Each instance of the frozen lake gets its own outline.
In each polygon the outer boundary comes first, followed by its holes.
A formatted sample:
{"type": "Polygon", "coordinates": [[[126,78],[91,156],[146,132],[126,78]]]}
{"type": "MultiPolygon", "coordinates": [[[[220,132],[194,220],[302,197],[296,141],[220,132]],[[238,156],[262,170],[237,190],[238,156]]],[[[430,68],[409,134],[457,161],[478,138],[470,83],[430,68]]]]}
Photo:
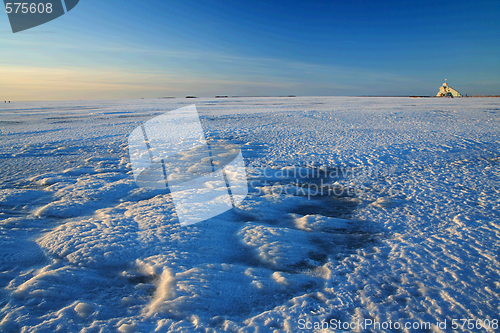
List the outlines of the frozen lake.
{"type": "Polygon", "coordinates": [[[337,329],[344,323],[352,324],[350,331],[420,331],[416,325],[430,325],[428,331],[462,331],[498,331],[500,303],[500,98],[420,99],[401,98],[298,97],[294,98],[255,98],[21,102],[0,104],[0,330],[7,332],[168,332],[206,331],[277,332],[319,328],[337,329]],[[139,187],[135,184],[128,152],[127,137],[133,130],[152,117],[195,103],[207,141],[239,144],[248,174],[249,194],[238,207],[200,223],[181,227],[169,192],[139,187]],[[391,322],[392,328],[357,325],[377,322],[381,325],[391,322]]]}

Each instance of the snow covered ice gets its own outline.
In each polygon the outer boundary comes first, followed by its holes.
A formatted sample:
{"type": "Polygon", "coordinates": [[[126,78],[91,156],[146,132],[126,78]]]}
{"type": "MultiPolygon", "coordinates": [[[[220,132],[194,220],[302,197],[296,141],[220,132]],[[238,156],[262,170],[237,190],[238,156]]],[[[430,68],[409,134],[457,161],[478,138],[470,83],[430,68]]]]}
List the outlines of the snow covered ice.
{"type": "MultiPolygon", "coordinates": [[[[207,143],[229,142],[241,147],[249,184],[247,197],[233,209],[199,223],[181,227],[171,195],[166,190],[137,187],[128,153],[128,135],[145,121],[192,103],[183,99],[51,102],[22,102],[0,105],[0,166],[0,331],[11,332],[272,332],[301,331],[304,323],[371,321],[432,324],[430,331],[451,331],[452,319],[469,319],[491,325],[481,329],[461,327],[455,331],[496,331],[492,324],[500,319],[500,103],[497,98],[425,99],[393,98],[300,97],[290,98],[195,99],[207,143]],[[437,326],[447,320],[447,329],[437,326]]],[[[412,328],[382,329],[356,327],[350,331],[420,331],[412,328]]]]}

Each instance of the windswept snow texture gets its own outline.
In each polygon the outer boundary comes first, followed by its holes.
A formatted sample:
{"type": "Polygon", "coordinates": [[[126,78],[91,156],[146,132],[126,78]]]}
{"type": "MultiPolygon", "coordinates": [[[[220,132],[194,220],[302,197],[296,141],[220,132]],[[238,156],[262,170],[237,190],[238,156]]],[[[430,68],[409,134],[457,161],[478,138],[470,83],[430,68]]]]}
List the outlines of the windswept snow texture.
{"type": "MultiPolygon", "coordinates": [[[[393,98],[252,98],[10,103],[0,106],[0,332],[292,332],[310,329],[322,321],[329,323],[367,321],[431,324],[427,331],[452,331],[452,320],[468,319],[491,328],[475,329],[468,324],[453,331],[499,331],[493,327],[500,317],[500,100],[495,98],[427,99],[393,98]],[[247,167],[249,194],[235,209],[191,226],[180,226],[170,194],[165,190],[139,188],[134,181],[127,146],[127,136],[143,122],[195,100],[207,141],[239,144],[247,167]],[[447,319],[447,327],[436,326],[447,319]]],[[[347,331],[361,332],[380,331],[410,332],[422,329],[381,329],[355,326],[347,331]]]]}

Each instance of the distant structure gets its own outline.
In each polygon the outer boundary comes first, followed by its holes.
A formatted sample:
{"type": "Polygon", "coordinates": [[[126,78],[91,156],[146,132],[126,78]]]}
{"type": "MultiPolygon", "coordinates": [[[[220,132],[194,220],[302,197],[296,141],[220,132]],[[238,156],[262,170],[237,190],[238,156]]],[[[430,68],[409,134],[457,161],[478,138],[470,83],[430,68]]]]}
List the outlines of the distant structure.
{"type": "Polygon", "coordinates": [[[436,96],[437,97],[462,97],[462,94],[448,85],[446,81],[448,80],[446,79],[445,78],[445,83],[441,86],[439,91],[436,96]]]}

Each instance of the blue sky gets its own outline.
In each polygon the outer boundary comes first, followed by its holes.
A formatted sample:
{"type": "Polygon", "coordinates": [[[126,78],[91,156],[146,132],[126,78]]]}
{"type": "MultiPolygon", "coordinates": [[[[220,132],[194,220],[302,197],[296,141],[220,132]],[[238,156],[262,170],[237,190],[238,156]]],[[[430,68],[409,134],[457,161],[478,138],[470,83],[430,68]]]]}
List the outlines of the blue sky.
{"type": "Polygon", "coordinates": [[[180,1],[82,0],[72,11],[53,21],[26,31],[12,34],[6,13],[0,15],[0,99],[33,100],[127,98],[154,98],[162,96],[271,95],[435,95],[444,79],[463,94],[500,94],[500,1],[341,1],[180,1]]]}

